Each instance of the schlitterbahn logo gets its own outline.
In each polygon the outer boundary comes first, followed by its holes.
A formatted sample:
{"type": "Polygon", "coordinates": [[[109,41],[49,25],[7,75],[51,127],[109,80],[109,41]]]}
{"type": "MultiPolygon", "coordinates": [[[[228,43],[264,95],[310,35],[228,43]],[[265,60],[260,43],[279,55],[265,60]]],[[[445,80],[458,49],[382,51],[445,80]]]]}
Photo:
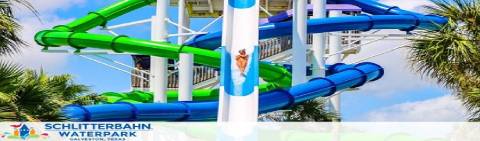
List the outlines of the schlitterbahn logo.
{"type": "Polygon", "coordinates": [[[145,123],[45,123],[45,130],[51,132],[57,132],[60,137],[72,141],[81,141],[85,140],[92,141],[122,141],[129,140],[129,138],[137,138],[139,131],[148,131],[152,130],[151,124],[145,123]]]}
{"type": "Polygon", "coordinates": [[[18,140],[37,139],[47,139],[48,137],[48,133],[38,133],[36,129],[32,127],[29,127],[27,124],[22,123],[18,124],[10,125],[11,128],[12,126],[12,131],[10,132],[7,131],[7,132],[0,133],[0,137],[3,139],[8,139],[13,140],[17,139],[18,140]]]}

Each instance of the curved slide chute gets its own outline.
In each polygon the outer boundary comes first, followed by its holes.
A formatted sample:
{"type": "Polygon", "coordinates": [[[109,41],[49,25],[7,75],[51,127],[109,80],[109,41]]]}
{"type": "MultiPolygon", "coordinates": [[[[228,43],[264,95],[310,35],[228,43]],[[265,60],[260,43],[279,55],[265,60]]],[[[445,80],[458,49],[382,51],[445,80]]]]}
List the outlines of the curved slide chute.
{"type": "MultiPolygon", "coordinates": [[[[66,45],[79,49],[90,48],[108,49],[117,52],[126,52],[177,59],[179,53],[189,53],[194,54],[196,63],[213,67],[220,67],[220,53],[209,50],[219,47],[221,32],[199,36],[189,44],[197,47],[176,45],[164,42],[157,42],[131,38],[124,36],[112,36],[86,33],[84,32],[98,26],[105,25],[108,21],[133,10],[152,3],[155,0],[125,0],[96,12],[92,12],[86,16],[68,24],[55,27],[51,30],[40,31],[35,37],[37,43],[46,47],[54,47],[66,45]]],[[[339,90],[361,86],[367,82],[376,80],[382,77],[384,68],[372,63],[362,63],[354,66],[348,65],[338,65],[334,70],[338,72],[327,77],[314,79],[306,83],[290,87],[291,79],[290,73],[282,67],[263,62],[260,66],[260,76],[268,83],[260,86],[262,94],[260,98],[260,113],[268,112],[286,108],[304,101],[321,96],[328,96],[339,90]]],[[[79,121],[134,121],[139,120],[143,121],[160,120],[172,121],[179,120],[207,120],[216,118],[218,101],[202,101],[200,102],[181,102],[161,104],[157,103],[134,104],[130,103],[123,103],[86,106],[78,106],[72,105],[64,108],[65,115],[72,120],[79,121]]],[[[329,18],[325,19],[312,19],[308,21],[308,33],[316,33],[349,30],[389,29],[412,30],[419,28],[433,30],[438,29],[439,25],[446,21],[436,16],[426,16],[418,14],[402,13],[394,13],[397,8],[388,8],[385,13],[399,15],[383,15],[329,18]]],[[[291,22],[265,24],[260,29],[260,35],[262,39],[287,35],[291,34],[291,22]]],[[[194,99],[199,96],[216,96],[217,90],[195,90],[193,94],[194,99]]],[[[382,10],[382,6],[375,2],[370,7],[374,13],[382,10]]],[[[176,97],[176,92],[170,92],[169,97],[176,97]]],[[[361,0],[353,0],[351,1],[366,2],[361,0]]],[[[363,8],[368,6],[358,5],[363,8]]]]}
{"type": "MultiPolygon", "coordinates": [[[[422,15],[422,14],[410,11],[404,10],[396,6],[391,6],[383,4],[375,0],[328,0],[328,1],[333,3],[350,4],[357,6],[363,9],[362,10],[362,11],[375,15],[422,15]]],[[[447,20],[437,16],[438,19],[446,21],[447,20]]]]}
{"type": "MultiPolygon", "coordinates": [[[[375,14],[387,14],[374,16],[366,15],[361,16],[319,19],[313,19],[308,21],[308,33],[314,33],[327,32],[349,30],[362,30],[367,31],[371,29],[398,29],[408,31],[418,29],[437,30],[438,26],[446,23],[446,19],[433,15],[424,15],[417,13],[404,10],[394,6],[388,6],[375,1],[365,0],[330,1],[329,2],[338,2],[348,4],[359,5],[359,7],[345,5],[340,7],[350,8],[353,10],[361,9],[368,13],[375,14]]],[[[270,23],[260,27],[260,39],[264,39],[281,36],[286,36],[291,34],[291,22],[282,22],[290,19],[292,15],[291,9],[271,17],[261,20],[270,23]]],[[[220,46],[221,32],[198,36],[188,43],[186,45],[209,49],[215,49],[220,46]]],[[[194,91],[194,101],[203,100],[214,100],[218,98],[218,89],[206,89],[194,91]]],[[[167,96],[169,101],[177,101],[177,91],[168,91],[167,96]]],[[[116,94],[108,93],[108,99],[115,99],[119,97],[123,97],[126,95],[120,93],[116,94]]],[[[260,92],[265,92],[274,89],[275,87],[268,88],[265,86],[260,86],[260,92]]],[[[309,5],[308,9],[310,13],[313,11],[312,6],[309,5]]],[[[131,101],[131,98],[125,98],[125,101],[131,101]]],[[[146,93],[142,93],[147,96],[151,94],[146,93]]],[[[136,95],[139,92],[135,92],[136,95]]]]}
{"type": "MultiPolygon", "coordinates": [[[[340,31],[353,30],[360,30],[367,31],[373,29],[397,29],[407,31],[418,29],[429,30],[434,30],[438,29],[440,25],[444,24],[445,20],[438,19],[438,16],[408,15],[364,15],[360,16],[339,17],[320,19],[311,19],[306,22],[308,26],[307,31],[309,33],[316,33],[340,31]]],[[[275,37],[291,35],[292,29],[292,21],[287,22],[273,23],[261,26],[259,30],[260,34],[260,39],[266,39],[275,37]]],[[[214,33],[198,36],[186,44],[191,46],[204,47],[210,49],[214,49],[220,46],[222,31],[214,33]]]]}
{"type": "MultiPolygon", "coordinates": [[[[337,7],[341,7],[343,9],[341,10],[346,9],[352,11],[362,10],[364,12],[369,13],[373,15],[412,15],[423,16],[422,14],[401,9],[401,8],[394,6],[390,6],[377,2],[379,1],[365,0],[328,0],[329,3],[351,4],[349,5],[335,5],[335,8],[333,7],[328,7],[331,5],[327,5],[326,9],[334,9],[337,7]]],[[[273,23],[283,22],[291,19],[293,15],[293,9],[282,12],[281,12],[276,15],[266,18],[264,18],[260,20],[260,24],[264,24],[273,23]]],[[[313,11],[313,6],[308,4],[307,9],[310,15],[313,11]]],[[[433,17],[431,18],[436,18],[437,22],[439,20],[446,22],[446,19],[441,17],[436,16],[437,17],[433,17]]],[[[429,15],[431,16],[435,16],[435,15],[429,15]]]]}
{"type": "MultiPolygon", "coordinates": [[[[49,30],[38,32],[35,39],[39,45],[54,47],[67,45],[79,49],[90,47],[91,48],[106,49],[118,52],[126,52],[163,57],[174,59],[178,59],[178,53],[189,53],[194,54],[194,61],[195,63],[218,68],[220,64],[220,53],[215,51],[193,47],[177,45],[164,42],[157,42],[130,38],[125,36],[121,36],[113,37],[115,36],[76,32],[49,30]]],[[[287,70],[280,66],[270,64],[265,62],[260,62],[260,77],[264,80],[270,83],[260,85],[259,90],[263,92],[279,88],[288,88],[291,84],[291,75],[287,70]]],[[[213,89],[211,90],[195,90],[193,94],[195,100],[209,99],[209,97],[218,96],[218,90],[213,89]]],[[[177,94],[176,91],[169,91],[168,93],[170,98],[175,98],[177,94]]]]}
{"type": "MultiPolygon", "coordinates": [[[[76,105],[71,105],[64,108],[67,117],[75,121],[159,121],[182,121],[186,120],[190,121],[211,120],[216,119],[218,108],[218,101],[205,101],[203,102],[181,102],[160,104],[154,103],[137,104],[125,103],[108,104],[84,107],[76,105]]],[[[334,92],[348,88],[361,86],[367,82],[376,80],[382,77],[383,73],[383,68],[374,63],[361,63],[352,68],[345,69],[338,73],[329,76],[325,78],[312,79],[310,82],[294,86],[288,89],[280,89],[267,92],[260,95],[259,108],[261,113],[269,112],[286,108],[313,98],[332,95],[334,92]]]]}
{"type": "MultiPolygon", "coordinates": [[[[278,13],[278,14],[265,18],[260,19],[260,25],[271,23],[285,22],[286,21],[291,20],[291,19],[293,16],[293,9],[292,9],[281,12],[278,13]]],[[[356,6],[344,4],[343,5],[339,4],[335,4],[337,5],[327,5],[326,8],[328,10],[340,10],[357,11],[361,11],[361,8],[356,6]]],[[[307,6],[307,10],[309,15],[313,15],[313,5],[310,4],[307,6]]]]}
{"type": "MultiPolygon", "coordinates": [[[[106,92],[99,95],[103,98],[103,99],[101,103],[107,104],[111,104],[119,102],[138,103],[153,103],[154,99],[154,94],[151,92],[142,91],[134,90],[135,91],[127,92],[121,92],[123,93],[115,92],[106,92]]],[[[326,67],[327,69],[326,74],[327,76],[343,71],[343,69],[355,67],[352,64],[348,65],[341,63],[333,65],[327,65],[326,67]]],[[[205,101],[214,100],[218,99],[218,95],[215,95],[218,93],[218,89],[215,89],[211,92],[203,92],[203,94],[209,94],[204,96],[198,94],[202,94],[202,92],[197,92],[195,99],[195,101],[205,101]],[[209,93],[214,93],[212,94],[209,93]]],[[[173,102],[178,101],[176,93],[170,94],[172,93],[167,93],[168,97],[168,102],[173,102]]],[[[265,88],[260,88],[261,93],[262,92],[266,92],[268,90],[265,88]]],[[[287,68],[286,69],[290,71],[291,66],[287,65],[283,65],[287,68]]],[[[197,90],[197,91],[201,91],[202,90],[197,90]]],[[[170,91],[168,92],[172,92],[174,91],[170,91]]]]}

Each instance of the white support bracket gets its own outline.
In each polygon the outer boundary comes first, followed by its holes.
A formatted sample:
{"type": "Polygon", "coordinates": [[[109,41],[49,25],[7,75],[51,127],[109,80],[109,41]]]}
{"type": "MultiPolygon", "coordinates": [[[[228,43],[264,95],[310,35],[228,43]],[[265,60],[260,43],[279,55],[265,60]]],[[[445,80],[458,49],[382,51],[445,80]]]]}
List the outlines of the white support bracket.
{"type": "Polygon", "coordinates": [[[358,63],[374,58],[385,54],[390,53],[399,49],[407,47],[412,43],[409,42],[404,42],[406,43],[402,44],[401,45],[389,50],[387,50],[383,52],[367,57],[358,60],[353,62],[354,63],[358,63]]]}
{"type": "MultiPolygon", "coordinates": [[[[201,32],[203,32],[209,28],[218,21],[223,18],[223,16],[219,16],[219,17],[215,19],[206,25],[201,29],[197,32],[203,33],[201,32]]],[[[192,36],[185,41],[186,42],[188,42],[192,40],[197,36],[195,35],[192,36]]]]}
{"type": "Polygon", "coordinates": [[[131,73],[131,72],[120,68],[109,64],[90,57],[88,57],[85,55],[76,55],[81,57],[83,58],[94,62],[100,64],[111,68],[117,70],[128,74],[138,78],[142,79],[146,81],[150,81],[148,79],[142,76],[135,74],[131,73]]]}
{"type": "Polygon", "coordinates": [[[151,21],[150,17],[149,19],[147,19],[136,21],[131,22],[127,23],[120,24],[118,25],[108,26],[103,29],[107,30],[111,30],[121,28],[132,26],[144,24],[151,22],[151,21]]]}

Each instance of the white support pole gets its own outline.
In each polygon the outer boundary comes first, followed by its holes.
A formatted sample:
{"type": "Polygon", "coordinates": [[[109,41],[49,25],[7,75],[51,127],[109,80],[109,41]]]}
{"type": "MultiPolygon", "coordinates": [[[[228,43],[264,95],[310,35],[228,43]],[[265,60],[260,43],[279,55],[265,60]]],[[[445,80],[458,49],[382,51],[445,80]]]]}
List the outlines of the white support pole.
{"type": "MultiPolygon", "coordinates": [[[[168,72],[168,59],[159,57],[151,56],[150,63],[150,91],[154,93],[154,102],[165,103],[168,101],[166,95],[168,80],[167,82],[168,72]]],[[[152,17],[152,24],[151,39],[154,41],[167,41],[168,35],[167,24],[165,19],[167,18],[167,11],[169,3],[169,0],[164,0],[159,2],[158,0],[156,10],[156,15],[152,17]]]]}
{"type": "MultiPolygon", "coordinates": [[[[218,17],[209,23],[205,26],[199,31],[198,32],[198,33],[202,33],[209,28],[214,24],[221,19],[223,19],[222,17],[224,16],[220,16],[218,17]]],[[[198,34],[196,35],[194,35],[190,37],[190,38],[185,41],[186,42],[188,42],[195,38],[198,34]]]]}
{"type": "Polygon", "coordinates": [[[141,79],[144,80],[148,81],[147,79],[140,75],[135,74],[130,71],[125,70],[120,68],[113,65],[108,64],[104,62],[102,62],[98,60],[88,57],[84,55],[77,55],[79,56],[86,59],[103,65],[119,71],[129,74],[133,76],[141,79]]]}
{"type": "MultiPolygon", "coordinates": [[[[230,45],[231,35],[229,34],[223,34],[224,33],[231,33],[232,27],[231,21],[232,13],[233,9],[229,8],[228,0],[224,0],[224,4],[222,24],[222,39],[221,46],[222,44],[222,50],[227,46],[230,45]]],[[[229,95],[225,93],[225,91],[224,87],[221,87],[224,83],[222,79],[221,79],[219,91],[220,92],[219,97],[219,106],[217,116],[217,122],[224,122],[228,121],[228,116],[229,111],[230,99],[229,95]]],[[[223,56],[222,56],[222,62],[223,60],[223,56]]],[[[222,54],[223,55],[223,51],[222,53],[222,54]]]]}
{"type": "MultiPolygon", "coordinates": [[[[334,53],[338,52],[342,50],[342,44],[341,46],[342,41],[341,36],[329,36],[329,53],[334,53]]],[[[340,115],[341,114],[340,103],[340,92],[336,92],[338,93],[334,96],[330,98],[330,102],[332,106],[332,110],[336,113],[340,115]]],[[[327,63],[332,64],[341,63],[342,59],[341,61],[342,54],[337,54],[332,56],[327,59],[327,63]]],[[[342,11],[337,10],[333,10],[329,12],[329,17],[337,17],[342,16],[342,11]]],[[[342,32],[337,32],[340,33],[342,32]]]]}
{"type": "Polygon", "coordinates": [[[292,57],[292,86],[307,82],[306,74],[307,58],[306,59],[307,49],[307,15],[308,17],[307,8],[307,0],[296,0],[292,3],[294,3],[293,25],[292,32],[293,48],[292,57]]]}
{"type": "MultiPolygon", "coordinates": [[[[175,34],[169,34],[168,37],[174,37],[183,36],[198,35],[206,34],[209,32],[197,32],[193,33],[189,33],[175,34]]],[[[185,41],[184,42],[185,44],[185,41]]]]}
{"type": "MultiPolygon", "coordinates": [[[[322,33],[318,34],[314,34],[313,37],[312,49],[313,53],[311,58],[313,58],[312,72],[313,71],[312,77],[325,77],[325,72],[326,70],[325,65],[325,60],[326,40],[326,33],[322,33]]],[[[326,0],[312,0],[311,3],[313,6],[313,17],[311,18],[325,18],[326,16],[326,0]]]]}
{"type": "MultiPolygon", "coordinates": [[[[178,90],[179,94],[178,100],[181,101],[192,101],[193,81],[193,54],[181,53],[180,52],[179,59],[179,86],[178,90]]],[[[181,28],[182,27],[188,27],[189,22],[188,17],[185,10],[186,6],[185,7],[186,3],[185,0],[178,0],[178,35],[182,34],[186,32],[185,29],[181,28]]],[[[186,36],[178,36],[177,41],[179,45],[182,45],[187,38],[186,36]]]]}
{"type": "Polygon", "coordinates": [[[146,19],[132,22],[120,24],[118,25],[109,26],[104,29],[108,30],[111,30],[121,28],[132,26],[143,24],[145,24],[149,22],[151,22],[151,17],[150,19],[146,19]]]}
{"type": "Polygon", "coordinates": [[[222,51],[221,74],[222,80],[220,88],[220,100],[218,116],[218,122],[256,122],[258,117],[258,91],[259,75],[258,69],[259,65],[258,50],[258,43],[259,33],[258,29],[259,25],[259,0],[230,0],[225,2],[224,7],[224,17],[222,41],[222,51]]]}

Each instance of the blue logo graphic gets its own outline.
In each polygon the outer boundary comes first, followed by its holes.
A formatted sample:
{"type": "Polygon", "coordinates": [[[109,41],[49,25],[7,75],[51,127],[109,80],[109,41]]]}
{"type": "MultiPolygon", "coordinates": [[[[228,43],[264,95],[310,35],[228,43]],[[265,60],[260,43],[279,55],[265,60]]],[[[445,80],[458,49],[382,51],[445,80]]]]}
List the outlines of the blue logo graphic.
{"type": "Polygon", "coordinates": [[[0,131],[0,140],[2,140],[4,138],[10,140],[26,140],[30,139],[34,140],[41,139],[47,139],[49,135],[47,134],[49,133],[41,133],[41,134],[34,129],[33,127],[29,127],[28,125],[21,123],[22,124],[17,124],[11,125],[9,126],[13,128],[12,132],[5,132],[1,133],[0,131]]]}

